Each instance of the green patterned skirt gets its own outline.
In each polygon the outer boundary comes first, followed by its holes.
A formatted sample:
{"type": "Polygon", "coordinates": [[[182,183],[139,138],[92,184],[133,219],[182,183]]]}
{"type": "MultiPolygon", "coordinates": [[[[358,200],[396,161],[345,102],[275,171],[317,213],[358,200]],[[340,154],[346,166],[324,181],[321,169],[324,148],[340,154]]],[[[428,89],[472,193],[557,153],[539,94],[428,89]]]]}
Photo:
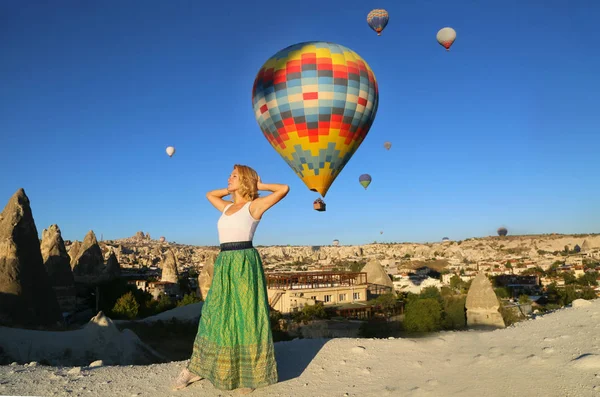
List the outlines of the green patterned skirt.
{"type": "Polygon", "coordinates": [[[189,371],[211,381],[216,388],[226,390],[248,387],[253,388],[263,387],[277,382],[277,371],[272,334],[270,324],[267,288],[261,258],[255,248],[221,251],[215,260],[213,280],[203,306],[197,335],[194,342],[193,351],[188,367],[189,371]]]}

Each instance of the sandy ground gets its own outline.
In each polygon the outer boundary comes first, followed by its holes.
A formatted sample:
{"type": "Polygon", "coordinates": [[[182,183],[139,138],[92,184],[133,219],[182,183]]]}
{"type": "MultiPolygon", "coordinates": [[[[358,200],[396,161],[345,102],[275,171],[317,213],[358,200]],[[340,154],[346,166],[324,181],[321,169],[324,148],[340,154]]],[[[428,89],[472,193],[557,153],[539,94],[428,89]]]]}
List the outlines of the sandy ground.
{"type": "MultiPolygon", "coordinates": [[[[600,299],[581,306],[566,308],[506,329],[491,331],[442,332],[426,338],[412,339],[307,339],[276,343],[276,350],[280,380],[278,384],[255,390],[251,396],[486,396],[600,396],[600,299]]],[[[206,379],[177,392],[171,391],[169,386],[186,362],[173,362],[146,366],[59,368],[36,365],[10,365],[0,367],[0,395],[72,396],[236,396],[237,392],[216,390],[206,379]]]]}

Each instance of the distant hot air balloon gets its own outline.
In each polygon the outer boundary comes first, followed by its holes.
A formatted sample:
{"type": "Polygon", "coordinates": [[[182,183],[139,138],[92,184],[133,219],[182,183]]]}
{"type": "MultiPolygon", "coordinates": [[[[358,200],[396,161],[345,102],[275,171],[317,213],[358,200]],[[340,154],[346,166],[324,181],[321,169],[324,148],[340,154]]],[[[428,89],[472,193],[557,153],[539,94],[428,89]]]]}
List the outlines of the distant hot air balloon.
{"type": "Polygon", "coordinates": [[[176,151],[174,147],[170,146],[166,148],[166,153],[170,156],[168,157],[172,157],[175,152],[176,151]]]}
{"type": "Polygon", "coordinates": [[[449,238],[447,237],[443,237],[442,240],[444,242],[449,241],[449,238]]]}
{"type": "Polygon", "coordinates": [[[359,176],[359,182],[365,189],[365,191],[370,184],[372,180],[371,176],[368,174],[363,174],[359,176]]]}
{"type": "Polygon", "coordinates": [[[161,243],[164,243],[166,240],[164,236],[161,236],[159,240],[161,243]]]}
{"type": "Polygon", "coordinates": [[[339,240],[335,239],[337,240],[333,240],[333,245],[335,246],[339,246],[339,240]]]}
{"type": "Polygon", "coordinates": [[[454,42],[456,38],[456,32],[453,28],[447,27],[446,27],[439,30],[436,36],[436,38],[439,44],[443,46],[448,51],[454,42]]]}
{"type": "Polygon", "coordinates": [[[383,234],[383,231],[380,231],[380,234],[383,234]]]}
{"type": "Polygon", "coordinates": [[[388,12],[384,9],[374,9],[368,13],[367,18],[368,25],[376,32],[379,37],[384,29],[387,25],[389,21],[389,16],[388,12]]]}
{"type": "Polygon", "coordinates": [[[390,149],[392,145],[391,142],[387,141],[389,142],[385,142],[384,145],[384,147],[388,150],[390,149]]]}
{"type": "Polygon", "coordinates": [[[502,237],[506,236],[508,232],[506,228],[504,227],[499,227],[497,231],[498,235],[502,237]]]}
{"type": "Polygon", "coordinates": [[[336,178],[364,140],[374,120],[378,105],[378,86],[371,68],[357,53],[343,46],[327,42],[303,42],[283,49],[266,61],[257,74],[252,91],[252,103],[256,119],[265,137],[310,190],[318,192],[323,198],[336,178]]]}

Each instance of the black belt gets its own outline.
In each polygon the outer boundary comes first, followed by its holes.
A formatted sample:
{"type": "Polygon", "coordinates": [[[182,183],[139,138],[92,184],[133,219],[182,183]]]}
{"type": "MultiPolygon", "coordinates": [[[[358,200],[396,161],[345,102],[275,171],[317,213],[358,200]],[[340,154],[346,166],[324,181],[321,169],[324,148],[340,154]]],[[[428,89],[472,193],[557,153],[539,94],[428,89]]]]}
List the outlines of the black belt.
{"type": "Polygon", "coordinates": [[[237,242],[229,242],[220,244],[220,251],[241,250],[253,248],[253,244],[252,241],[241,241],[237,242]]]}

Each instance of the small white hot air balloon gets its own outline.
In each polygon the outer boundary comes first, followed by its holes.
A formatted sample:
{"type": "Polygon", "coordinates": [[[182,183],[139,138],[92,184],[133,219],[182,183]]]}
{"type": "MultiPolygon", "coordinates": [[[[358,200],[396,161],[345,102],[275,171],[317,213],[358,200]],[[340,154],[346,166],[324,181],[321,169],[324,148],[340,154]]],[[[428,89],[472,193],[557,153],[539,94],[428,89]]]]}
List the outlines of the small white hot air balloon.
{"type": "Polygon", "coordinates": [[[456,32],[453,28],[449,27],[444,27],[437,32],[436,38],[439,44],[443,46],[448,51],[454,42],[456,38],[456,32]]]}
{"type": "Polygon", "coordinates": [[[166,148],[166,153],[170,156],[168,157],[172,157],[175,152],[176,151],[174,147],[170,146],[166,148]]]}

